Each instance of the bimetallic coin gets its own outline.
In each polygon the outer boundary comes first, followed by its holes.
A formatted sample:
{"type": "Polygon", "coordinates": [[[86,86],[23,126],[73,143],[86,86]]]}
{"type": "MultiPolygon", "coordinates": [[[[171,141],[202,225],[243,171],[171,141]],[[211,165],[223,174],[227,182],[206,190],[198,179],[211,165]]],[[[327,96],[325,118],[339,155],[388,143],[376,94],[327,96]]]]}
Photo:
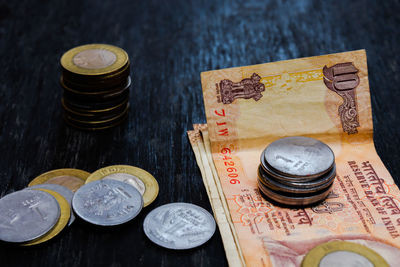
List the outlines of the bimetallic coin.
{"type": "Polygon", "coordinates": [[[143,197],[144,191],[145,193],[146,188],[143,182],[138,178],[132,175],[125,173],[114,173],[104,177],[103,179],[111,179],[116,180],[127,183],[135,187],[141,194],[143,197]]]}
{"type": "Polygon", "coordinates": [[[383,257],[373,250],[365,246],[356,243],[344,241],[329,241],[331,242],[324,243],[315,247],[308,252],[304,258],[301,265],[303,267],[325,267],[348,266],[354,266],[371,267],[369,266],[389,267],[389,264],[385,261],[383,257]]]}
{"type": "MultiPolygon", "coordinates": [[[[60,185],[54,184],[40,184],[38,185],[34,185],[27,188],[25,189],[45,189],[50,190],[56,192],[62,196],[68,203],[70,207],[72,207],[72,199],[74,194],[71,190],[66,187],[60,185]]],[[[75,217],[71,208],[70,210],[70,217],[68,222],[68,226],[69,226],[74,222],[75,218],[75,217]]]]}
{"type": "Polygon", "coordinates": [[[53,228],[48,232],[44,235],[34,240],[22,244],[20,245],[27,246],[36,245],[47,241],[51,239],[61,232],[65,227],[67,225],[70,218],[71,210],[70,205],[69,205],[67,200],[60,194],[54,191],[46,189],[41,188],[38,188],[33,190],[42,191],[51,194],[56,200],[58,203],[61,211],[59,219],[53,228]]]}
{"type": "Polygon", "coordinates": [[[27,186],[31,186],[41,184],[57,184],[66,187],[74,192],[80,187],[84,184],[90,173],[82,170],[76,169],[71,169],[68,168],[64,169],[58,169],[46,172],[33,179],[27,186]]]}
{"type": "Polygon", "coordinates": [[[60,208],[55,198],[50,194],[45,192],[34,190],[22,190],[7,195],[0,199],[0,240],[8,242],[24,242],[36,239],[44,235],[54,227],[60,216],[60,208]]]}
{"type": "Polygon", "coordinates": [[[277,140],[268,145],[262,155],[264,162],[269,165],[272,169],[281,174],[286,176],[315,178],[329,171],[334,162],[334,154],[330,147],[318,140],[306,137],[297,136],[295,137],[288,137],[277,140]]]}
{"type": "Polygon", "coordinates": [[[143,195],[144,207],[150,205],[156,198],[158,194],[159,190],[158,182],[151,174],[144,170],[137,167],[126,165],[115,165],[111,166],[105,167],[94,172],[90,175],[86,181],[86,183],[90,183],[90,182],[102,179],[112,174],[118,174],[118,173],[131,175],[137,178],[142,181],[145,186],[145,191],[143,195]]]}
{"type": "Polygon", "coordinates": [[[171,203],[159,207],[151,211],[146,217],[143,224],[145,234],[150,240],[160,246],[171,249],[190,249],[201,245],[209,240],[215,232],[216,226],[213,216],[206,210],[196,205],[185,203],[171,203]]]}
{"type": "Polygon", "coordinates": [[[97,76],[110,74],[116,72],[125,66],[129,61],[127,53],[122,49],[115,46],[104,44],[87,44],[89,45],[84,45],[73,48],[66,52],[61,58],[61,65],[64,70],[72,75],[93,76],[97,76]]]}
{"type": "Polygon", "coordinates": [[[137,216],[143,207],[143,200],[141,194],[131,185],[115,180],[110,179],[108,180],[101,180],[86,184],[79,189],[78,189],[73,198],[72,203],[74,211],[79,217],[88,222],[97,225],[107,226],[118,225],[129,221],[137,216]]]}

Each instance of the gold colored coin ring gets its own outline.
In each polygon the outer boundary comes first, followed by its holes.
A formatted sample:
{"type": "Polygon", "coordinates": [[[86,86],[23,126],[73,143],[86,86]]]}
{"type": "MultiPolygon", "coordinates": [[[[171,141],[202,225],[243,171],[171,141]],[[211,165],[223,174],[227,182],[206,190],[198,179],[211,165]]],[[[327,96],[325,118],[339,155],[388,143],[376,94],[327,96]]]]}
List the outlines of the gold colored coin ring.
{"type": "Polygon", "coordinates": [[[383,267],[389,267],[389,264],[384,260],[385,259],[373,250],[363,245],[351,242],[343,241],[331,241],[326,243],[319,245],[310,250],[306,255],[303,260],[301,264],[302,267],[318,267],[322,259],[327,255],[333,252],[340,251],[346,251],[356,253],[368,259],[372,263],[376,266],[383,267]]]}
{"type": "Polygon", "coordinates": [[[129,105],[128,104],[124,111],[119,114],[116,116],[106,120],[98,121],[83,121],[72,118],[70,116],[66,115],[67,119],[73,122],[84,124],[88,124],[93,125],[107,123],[115,121],[122,117],[126,114],[127,114],[129,109],[129,105]]]}
{"type": "MultiPolygon", "coordinates": [[[[116,109],[128,103],[129,101],[129,99],[126,99],[126,100],[122,102],[116,106],[110,108],[94,110],[88,110],[76,108],[73,108],[75,112],[90,113],[101,113],[111,111],[116,109]]],[[[66,106],[65,101],[63,97],[61,101],[62,102],[62,106],[69,111],[73,109],[70,108],[66,106]]]]}
{"type": "Polygon", "coordinates": [[[73,87],[80,88],[84,88],[89,91],[91,90],[91,87],[98,86],[104,88],[112,87],[116,85],[126,78],[130,73],[130,64],[129,62],[115,73],[103,75],[91,76],[86,76],[74,74],[64,70],[63,71],[61,76],[66,83],[70,83],[73,87]]]}
{"type": "Polygon", "coordinates": [[[71,88],[66,85],[65,84],[62,77],[60,79],[60,83],[61,85],[64,89],[65,90],[78,95],[89,96],[96,96],[100,95],[113,94],[111,93],[122,91],[128,88],[131,84],[131,79],[129,75],[123,86],[119,86],[110,90],[104,91],[98,91],[88,92],[75,90],[71,88]]]}
{"type": "Polygon", "coordinates": [[[148,172],[140,168],[128,165],[114,165],[112,166],[104,167],[94,172],[90,175],[86,181],[88,183],[102,179],[106,176],[116,173],[124,173],[132,175],[140,179],[145,185],[145,192],[143,195],[144,207],[148,206],[155,200],[158,195],[159,191],[159,186],[157,180],[148,172]]]}
{"type": "Polygon", "coordinates": [[[34,178],[28,185],[28,187],[35,185],[42,184],[46,183],[49,180],[56,177],[61,176],[72,176],[81,179],[82,179],[84,183],[88,177],[89,177],[90,173],[82,170],[69,168],[65,168],[61,169],[57,169],[46,172],[34,178]]]}
{"type": "Polygon", "coordinates": [[[34,240],[21,244],[21,246],[28,246],[40,244],[49,240],[53,238],[61,232],[65,227],[68,223],[70,216],[71,212],[71,208],[67,200],[57,192],[50,190],[41,188],[33,189],[34,190],[38,190],[43,191],[50,194],[55,198],[58,203],[60,207],[60,217],[56,224],[55,225],[49,232],[42,236],[34,240]]]}
{"type": "Polygon", "coordinates": [[[109,129],[117,126],[124,122],[127,118],[129,113],[126,113],[124,117],[121,118],[121,120],[119,120],[116,122],[112,124],[101,127],[84,127],[76,125],[69,121],[67,120],[69,119],[64,118],[65,122],[70,126],[75,128],[79,130],[86,131],[97,131],[109,129]]]}
{"type": "Polygon", "coordinates": [[[129,58],[127,53],[122,49],[118,47],[112,45],[104,44],[88,44],[72,48],[63,54],[60,61],[63,69],[68,73],[75,74],[75,75],[92,76],[110,75],[118,71],[122,68],[129,62],[129,58]],[[74,57],[79,53],[91,49],[97,49],[106,50],[112,53],[116,56],[116,60],[109,66],[103,68],[95,69],[89,69],[80,67],[74,64],[73,61],[74,57]]]}

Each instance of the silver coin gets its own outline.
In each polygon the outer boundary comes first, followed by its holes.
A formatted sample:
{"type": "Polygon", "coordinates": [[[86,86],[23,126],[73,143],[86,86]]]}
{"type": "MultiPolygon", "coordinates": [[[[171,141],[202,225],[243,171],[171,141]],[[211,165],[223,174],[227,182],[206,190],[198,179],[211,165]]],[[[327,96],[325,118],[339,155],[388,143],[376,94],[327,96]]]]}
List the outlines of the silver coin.
{"type": "MultiPolygon", "coordinates": [[[[71,208],[72,206],[72,200],[74,193],[69,189],[63,186],[55,184],[37,184],[39,185],[34,185],[27,188],[25,189],[39,189],[41,188],[46,189],[57,192],[58,193],[66,199],[70,206],[71,208]]],[[[74,222],[75,218],[73,211],[70,209],[71,210],[69,222],[68,221],[68,226],[69,226],[74,222]]]]}
{"type": "Polygon", "coordinates": [[[146,189],[145,185],[142,180],[135,176],[127,173],[112,173],[102,178],[105,179],[111,179],[116,180],[127,183],[135,187],[135,188],[141,193],[142,197],[146,189]]]}
{"type": "Polygon", "coordinates": [[[129,184],[123,182],[110,179],[105,180],[99,180],[84,185],[75,192],[72,202],[73,209],[78,216],[84,220],[93,224],[105,226],[119,225],[128,221],[136,217],[143,207],[143,198],[139,191],[129,184]]]}
{"type": "Polygon", "coordinates": [[[348,251],[336,251],[330,253],[323,257],[319,264],[320,267],[327,267],[348,266],[355,266],[370,267],[374,267],[374,264],[369,260],[365,257],[361,255],[354,252],[348,251]]]}
{"type": "Polygon", "coordinates": [[[297,177],[317,177],[328,171],[332,166],[334,162],[334,154],[330,147],[317,139],[305,137],[297,136],[295,137],[286,137],[273,142],[269,145],[267,147],[263,153],[265,163],[270,165],[275,170],[283,175],[297,177]]]}
{"type": "Polygon", "coordinates": [[[258,180],[258,187],[263,194],[274,201],[275,201],[282,204],[290,206],[305,206],[313,204],[319,202],[323,200],[327,197],[330,192],[332,188],[332,184],[326,189],[313,195],[309,196],[294,196],[296,195],[290,196],[280,194],[270,189],[265,186],[258,180]]]}
{"type": "Polygon", "coordinates": [[[60,208],[55,198],[51,195],[45,192],[37,190],[22,190],[7,195],[0,199],[0,240],[8,242],[24,242],[33,240],[42,236],[52,229],[57,222],[60,216],[60,208]]]}
{"type": "Polygon", "coordinates": [[[214,234],[216,227],[215,221],[212,215],[204,209],[196,205],[185,203],[171,203],[159,207],[151,211],[146,217],[143,224],[145,234],[151,241],[163,247],[171,249],[190,249],[201,245],[208,241],[214,234]]]}
{"type": "Polygon", "coordinates": [[[270,173],[265,172],[263,168],[260,165],[258,174],[261,181],[264,185],[269,187],[273,190],[278,191],[301,194],[307,194],[315,192],[320,191],[329,186],[333,183],[336,175],[336,167],[333,167],[330,172],[329,172],[314,180],[307,182],[289,182],[282,180],[277,180],[273,177],[268,174],[270,173]]]}

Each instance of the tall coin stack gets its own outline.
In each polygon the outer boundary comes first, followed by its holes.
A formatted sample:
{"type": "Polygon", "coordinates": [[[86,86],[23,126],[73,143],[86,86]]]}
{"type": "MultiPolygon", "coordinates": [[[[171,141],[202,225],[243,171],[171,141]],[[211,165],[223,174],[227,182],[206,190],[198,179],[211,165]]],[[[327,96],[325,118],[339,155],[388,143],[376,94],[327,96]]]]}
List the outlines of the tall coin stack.
{"type": "Polygon", "coordinates": [[[130,71],[130,64],[128,54],[122,49],[115,46],[103,44],[89,44],[73,48],[66,52],[61,58],[62,76],[61,74],[60,83],[64,90],[64,96],[62,100],[62,105],[65,112],[64,116],[66,123],[74,127],[84,130],[99,130],[113,127],[121,123],[127,118],[129,106],[129,89],[131,84],[130,71]]]}
{"type": "Polygon", "coordinates": [[[336,174],[336,169],[334,153],[327,144],[312,138],[296,136],[298,137],[288,137],[277,140],[268,145],[261,155],[261,163],[258,169],[258,186],[263,195],[277,203],[289,206],[304,206],[313,204],[324,200],[328,195],[331,190],[336,174]]]}

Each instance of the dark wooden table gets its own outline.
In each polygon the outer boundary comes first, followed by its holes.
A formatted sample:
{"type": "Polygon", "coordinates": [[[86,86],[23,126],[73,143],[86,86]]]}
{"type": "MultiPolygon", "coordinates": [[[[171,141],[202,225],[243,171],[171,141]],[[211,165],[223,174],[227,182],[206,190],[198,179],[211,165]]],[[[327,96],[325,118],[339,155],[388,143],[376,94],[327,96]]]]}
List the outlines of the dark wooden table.
{"type": "Polygon", "coordinates": [[[149,211],[162,204],[180,201],[193,203],[211,210],[204,186],[186,135],[192,124],[205,122],[200,79],[201,71],[331,53],[364,48],[367,50],[374,125],[374,139],[378,153],[398,184],[400,175],[399,161],[400,131],[400,58],[400,1],[214,1],[152,1],[44,0],[40,1],[24,0],[14,1],[0,0],[0,196],[24,188],[35,176],[52,169],[70,167],[93,171],[101,167],[116,164],[128,164],[141,167],[154,174],[160,185],[160,193],[156,201],[131,222],[121,227],[109,228],[97,228],[78,220],[55,239],[42,245],[28,248],[0,245],[0,266],[227,266],[219,232],[204,246],[186,251],[172,251],[156,246],[145,237],[142,226],[144,218],[149,211]],[[62,119],[59,59],[63,52],[75,46],[93,42],[114,44],[125,49],[131,58],[133,83],[130,99],[131,107],[128,121],[116,129],[95,133],[83,132],[67,127],[62,119]]]}

